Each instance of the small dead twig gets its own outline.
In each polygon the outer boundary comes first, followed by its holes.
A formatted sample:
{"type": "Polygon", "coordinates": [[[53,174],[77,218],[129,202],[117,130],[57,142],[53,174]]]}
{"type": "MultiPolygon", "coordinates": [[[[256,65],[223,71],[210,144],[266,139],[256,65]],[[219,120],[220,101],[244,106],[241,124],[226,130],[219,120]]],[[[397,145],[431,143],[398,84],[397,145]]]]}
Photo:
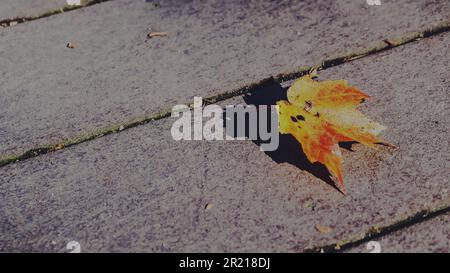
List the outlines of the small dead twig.
{"type": "Polygon", "coordinates": [[[384,42],[390,47],[394,47],[395,45],[396,44],[391,41],[387,39],[384,39],[383,42],[384,42]]]}
{"type": "Polygon", "coordinates": [[[148,33],[147,37],[150,39],[154,37],[163,37],[168,36],[168,33],[166,32],[151,32],[149,33],[148,33]]]}

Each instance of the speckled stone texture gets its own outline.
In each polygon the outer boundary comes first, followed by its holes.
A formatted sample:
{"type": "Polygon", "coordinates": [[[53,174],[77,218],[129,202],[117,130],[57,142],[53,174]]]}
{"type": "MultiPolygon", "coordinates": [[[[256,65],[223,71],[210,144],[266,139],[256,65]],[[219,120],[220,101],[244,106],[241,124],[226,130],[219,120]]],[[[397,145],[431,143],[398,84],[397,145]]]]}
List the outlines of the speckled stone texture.
{"type": "Polygon", "coordinates": [[[10,19],[26,17],[31,17],[38,16],[46,12],[53,10],[62,8],[67,5],[66,0],[2,0],[0,3],[0,21],[6,19],[10,19]]]}
{"type": "MultiPolygon", "coordinates": [[[[52,153],[0,168],[0,251],[65,251],[66,244],[73,240],[80,242],[82,252],[133,251],[155,252],[196,251],[293,252],[359,238],[372,228],[390,225],[417,212],[450,205],[449,184],[450,145],[448,135],[450,108],[449,83],[450,35],[445,33],[320,72],[320,79],[345,79],[374,97],[361,108],[367,116],[389,127],[382,137],[399,148],[393,150],[382,146],[377,151],[358,144],[352,145],[351,150],[343,149],[345,181],[348,193],[345,197],[331,186],[325,169],[309,163],[301,153],[299,145],[283,136],[278,152],[265,154],[252,141],[173,141],[170,134],[173,118],[164,119],[52,153]],[[330,233],[322,234],[314,228],[318,224],[332,228],[330,233]]],[[[253,93],[260,95],[283,91],[278,84],[270,84],[253,93]]],[[[222,103],[243,103],[247,98],[238,97],[222,103]]],[[[432,248],[425,242],[415,248],[424,251],[432,248]]]]}
{"type": "Polygon", "coordinates": [[[393,36],[398,36],[447,20],[450,9],[450,1],[383,1],[382,6],[368,6],[365,1],[310,0],[306,1],[231,1],[213,0],[206,3],[195,1],[161,1],[159,6],[148,1],[118,0],[104,3],[0,30],[0,123],[0,155],[23,152],[34,147],[92,131],[96,128],[169,109],[177,103],[192,101],[193,96],[208,96],[260,80],[265,77],[319,62],[326,58],[366,47],[374,42],[393,36]],[[157,37],[147,41],[148,31],[164,31],[170,34],[166,37],[157,37]],[[75,49],[65,48],[68,42],[75,44],[75,49]]]}
{"type": "MultiPolygon", "coordinates": [[[[446,253],[450,252],[450,214],[448,213],[432,219],[392,233],[376,240],[380,245],[380,253],[402,253],[419,252],[442,253],[446,253]]],[[[367,244],[364,244],[346,251],[350,253],[368,253],[373,248],[367,249],[367,244]]]]}

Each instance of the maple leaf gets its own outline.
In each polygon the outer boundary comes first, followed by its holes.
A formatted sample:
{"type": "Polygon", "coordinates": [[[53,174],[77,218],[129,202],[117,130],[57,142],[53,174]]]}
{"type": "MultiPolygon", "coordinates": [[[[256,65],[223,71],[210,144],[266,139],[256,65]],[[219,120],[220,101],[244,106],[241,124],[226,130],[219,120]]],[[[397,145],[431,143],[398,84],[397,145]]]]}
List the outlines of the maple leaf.
{"type": "Polygon", "coordinates": [[[279,132],[283,134],[291,134],[301,145],[306,156],[312,163],[319,162],[325,165],[332,175],[337,178],[336,187],[345,194],[345,189],[342,170],[342,157],[338,142],[355,141],[374,148],[376,143],[386,143],[377,136],[385,127],[367,118],[357,109],[358,105],[369,98],[365,93],[350,85],[344,80],[337,80],[317,81],[313,80],[311,74],[297,79],[288,90],[287,95],[288,101],[282,100],[277,102],[279,109],[279,132]]]}

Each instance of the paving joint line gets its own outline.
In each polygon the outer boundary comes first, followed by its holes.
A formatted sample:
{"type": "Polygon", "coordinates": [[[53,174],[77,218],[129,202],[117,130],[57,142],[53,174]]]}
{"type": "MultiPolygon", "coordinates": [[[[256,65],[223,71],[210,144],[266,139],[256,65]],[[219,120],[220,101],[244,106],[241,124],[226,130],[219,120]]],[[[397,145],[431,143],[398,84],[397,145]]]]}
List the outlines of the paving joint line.
{"type": "Polygon", "coordinates": [[[34,16],[14,17],[15,18],[0,19],[0,29],[4,28],[8,28],[13,26],[27,22],[34,21],[40,19],[67,12],[98,4],[103,2],[107,2],[112,0],[94,0],[81,5],[65,5],[65,6],[58,9],[50,10],[38,15],[34,16]]]}
{"type": "Polygon", "coordinates": [[[378,239],[388,235],[392,233],[427,221],[450,212],[450,204],[447,204],[440,207],[433,209],[425,209],[408,216],[393,223],[382,227],[373,227],[369,229],[366,233],[361,236],[351,239],[332,244],[305,249],[304,252],[311,253],[333,253],[342,252],[353,248],[361,245],[370,241],[378,239]]]}
{"type": "MultiPolygon", "coordinates": [[[[375,54],[416,41],[450,31],[450,21],[446,21],[431,27],[418,31],[409,33],[397,38],[387,39],[374,43],[374,45],[361,50],[324,60],[317,65],[300,67],[296,70],[289,72],[283,72],[276,75],[268,77],[250,84],[208,97],[203,98],[204,105],[212,104],[248,93],[260,88],[269,83],[277,82],[281,84],[305,75],[316,69],[320,71],[329,68],[346,63],[368,56],[375,54]]],[[[4,156],[0,156],[0,167],[42,155],[76,145],[105,136],[111,134],[116,133],[171,116],[171,109],[167,109],[155,114],[139,117],[132,120],[95,129],[89,133],[76,136],[72,138],[67,138],[56,143],[46,144],[27,150],[25,152],[4,156]]],[[[192,102],[185,105],[187,105],[192,108],[192,102]]],[[[110,0],[97,0],[102,2],[110,0]]]]}

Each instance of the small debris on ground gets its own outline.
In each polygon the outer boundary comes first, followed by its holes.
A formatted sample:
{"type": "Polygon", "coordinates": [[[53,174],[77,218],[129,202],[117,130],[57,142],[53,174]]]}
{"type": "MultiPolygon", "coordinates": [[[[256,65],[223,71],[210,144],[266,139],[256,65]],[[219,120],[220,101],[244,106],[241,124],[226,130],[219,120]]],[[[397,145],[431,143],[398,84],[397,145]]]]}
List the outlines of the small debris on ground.
{"type": "Polygon", "coordinates": [[[54,149],[56,150],[60,150],[64,148],[64,144],[59,144],[57,145],[56,145],[54,149]]]}
{"type": "Polygon", "coordinates": [[[77,45],[73,43],[69,42],[68,42],[66,46],[68,47],[66,48],[70,48],[73,49],[77,47],[77,45]]]}
{"type": "Polygon", "coordinates": [[[381,231],[380,227],[376,226],[372,226],[371,228],[370,226],[369,233],[377,234],[381,232],[381,231]]]}
{"type": "Polygon", "coordinates": [[[168,33],[166,32],[151,32],[149,33],[148,33],[147,37],[150,39],[154,37],[164,37],[168,35],[168,33]]]}
{"type": "Polygon", "coordinates": [[[383,42],[385,42],[388,46],[392,47],[396,45],[395,44],[389,40],[388,39],[384,39],[383,42]]]}
{"type": "Polygon", "coordinates": [[[209,203],[205,205],[205,210],[209,210],[213,208],[215,206],[213,204],[209,203]]]}
{"type": "Polygon", "coordinates": [[[310,210],[314,211],[316,207],[316,204],[313,202],[309,202],[303,205],[305,206],[302,206],[306,209],[312,209],[310,210]]]}
{"type": "Polygon", "coordinates": [[[330,227],[318,224],[316,224],[315,227],[317,231],[323,234],[326,234],[332,232],[332,228],[330,228],[330,227]]]}
{"type": "Polygon", "coordinates": [[[68,0],[66,1],[68,5],[73,6],[78,6],[82,5],[82,1],[80,0],[68,0]]]}

